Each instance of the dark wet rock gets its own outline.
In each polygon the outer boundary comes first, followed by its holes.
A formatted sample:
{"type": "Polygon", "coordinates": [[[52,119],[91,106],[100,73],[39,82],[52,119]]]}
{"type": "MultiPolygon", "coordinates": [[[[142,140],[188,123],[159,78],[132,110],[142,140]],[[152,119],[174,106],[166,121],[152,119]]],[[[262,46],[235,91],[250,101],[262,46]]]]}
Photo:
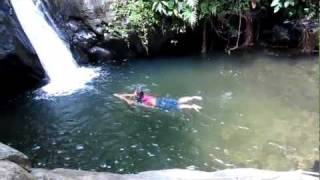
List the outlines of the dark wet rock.
{"type": "Polygon", "coordinates": [[[319,159],[318,161],[317,159],[314,163],[312,170],[313,172],[317,172],[320,173],[319,159]]]}
{"type": "Polygon", "coordinates": [[[18,52],[18,48],[15,43],[17,43],[21,44],[24,49],[29,53],[32,54],[36,54],[30,42],[21,27],[14,13],[8,0],[5,0],[0,2],[0,30],[1,34],[0,39],[1,44],[0,45],[0,58],[5,56],[9,54],[17,54],[18,52]]]}
{"type": "Polygon", "coordinates": [[[94,60],[110,59],[111,56],[119,59],[128,57],[131,53],[124,39],[118,39],[113,37],[109,38],[110,36],[104,32],[106,24],[110,23],[114,17],[114,12],[111,10],[112,4],[119,2],[115,0],[98,0],[76,1],[62,0],[43,0],[45,6],[53,18],[64,33],[64,39],[71,44],[71,48],[77,57],[86,54],[94,60]],[[109,51],[107,53],[104,49],[109,51]]]}
{"type": "Polygon", "coordinates": [[[91,56],[92,56],[96,59],[101,60],[110,60],[112,57],[112,53],[108,50],[104,48],[96,46],[94,47],[92,47],[89,52],[90,52],[91,56]]]}
{"type": "Polygon", "coordinates": [[[17,164],[27,170],[31,170],[31,163],[28,157],[22,153],[18,151],[17,150],[10,147],[1,143],[0,144],[0,160],[4,160],[13,162],[17,164]]]}
{"type": "Polygon", "coordinates": [[[272,42],[277,43],[288,43],[290,40],[289,33],[289,29],[281,26],[275,26],[274,28],[273,26],[272,33],[272,42]]]}
{"type": "Polygon", "coordinates": [[[284,21],[283,23],[279,24],[273,26],[270,33],[267,29],[262,32],[262,43],[266,46],[277,48],[293,48],[298,49],[302,52],[306,52],[309,53],[317,50],[319,44],[319,40],[318,33],[320,29],[318,24],[316,21],[308,20],[300,20],[296,21],[284,21]]]}
{"type": "Polygon", "coordinates": [[[35,177],[34,177],[28,172],[24,169],[22,168],[18,165],[12,162],[8,161],[4,161],[0,160],[0,179],[3,180],[35,180],[35,177]]]}
{"type": "Polygon", "coordinates": [[[0,69],[0,82],[1,86],[0,91],[0,100],[8,98],[10,96],[14,96],[17,94],[38,86],[43,80],[46,76],[44,71],[32,46],[30,42],[22,29],[8,0],[0,1],[0,69]]]}
{"type": "Polygon", "coordinates": [[[8,26],[4,25],[6,24],[5,13],[2,11],[0,11],[0,35],[1,33],[0,40],[0,59],[4,58],[7,55],[15,52],[15,49],[13,37],[12,38],[11,32],[8,27],[8,26]]]}
{"type": "Polygon", "coordinates": [[[131,51],[130,49],[127,42],[122,39],[118,39],[114,38],[116,39],[109,39],[106,41],[101,42],[99,43],[99,47],[101,47],[105,49],[107,49],[112,53],[112,57],[115,59],[122,59],[134,56],[133,53],[132,49],[131,51]]]}
{"type": "Polygon", "coordinates": [[[74,33],[79,31],[81,28],[81,26],[83,26],[81,23],[81,22],[75,20],[72,20],[68,21],[65,25],[67,29],[74,33]]]}
{"type": "Polygon", "coordinates": [[[277,25],[273,27],[272,32],[272,40],[271,40],[274,45],[291,47],[293,46],[297,46],[297,45],[299,41],[299,37],[301,36],[301,32],[298,30],[294,28],[294,24],[290,22],[288,22],[281,25],[277,25]]]}
{"type": "Polygon", "coordinates": [[[93,31],[97,33],[101,32],[100,30],[101,24],[106,23],[110,23],[114,17],[114,13],[111,9],[113,4],[119,2],[118,0],[91,0],[81,1],[59,0],[44,0],[44,1],[50,12],[53,16],[61,18],[60,20],[65,21],[72,19],[78,19],[83,20],[84,23],[90,27],[93,31]]]}
{"type": "MultiPolygon", "coordinates": [[[[88,53],[91,58],[96,58],[95,52],[97,52],[97,46],[108,50],[114,59],[121,59],[136,56],[156,55],[160,54],[161,46],[163,46],[168,39],[168,37],[158,32],[150,33],[149,42],[150,42],[148,48],[144,47],[140,39],[135,32],[129,33],[128,39],[122,39],[106,32],[105,29],[108,24],[112,23],[115,13],[112,9],[112,6],[120,1],[110,0],[97,0],[77,1],[77,2],[66,0],[55,0],[51,1],[47,0],[43,0],[44,4],[55,21],[65,34],[64,37],[70,44],[84,53],[88,53]]],[[[108,53],[102,53],[101,49],[98,50],[98,58],[101,58],[101,54],[103,54],[103,59],[110,59],[105,56],[108,53]]]]}
{"type": "Polygon", "coordinates": [[[85,30],[81,30],[73,34],[72,40],[72,44],[83,49],[88,49],[94,45],[97,40],[96,35],[96,34],[90,31],[85,30]]]}
{"type": "Polygon", "coordinates": [[[0,35],[1,33],[0,40],[0,59],[2,59],[8,55],[11,54],[16,54],[15,39],[13,32],[11,31],[14,29],[13,25],[19,22],[12,21],[10,21],[14,19],[10,18],[11,14],[10,4],[6,1],[2,1],[1,3],[0,1],[0,35]]]}

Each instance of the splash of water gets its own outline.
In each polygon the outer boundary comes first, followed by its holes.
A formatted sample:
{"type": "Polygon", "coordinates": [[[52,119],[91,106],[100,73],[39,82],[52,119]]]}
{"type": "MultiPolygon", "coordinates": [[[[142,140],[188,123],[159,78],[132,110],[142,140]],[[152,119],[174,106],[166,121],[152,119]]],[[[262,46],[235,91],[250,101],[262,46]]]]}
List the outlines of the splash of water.
{"type": "Polygon", "coordinates": [[[68,95],[86,87],[87,82],[94,78],[98,75],[97,69],[80,67],[78,66],[73,57],[65,42],[60,39],[57,33],[49,24],[46,20],[43,13],[39,10],[32,0],[11,0],[12,5],[23,29],[29,39],[37,54],[43,67],[50,78],[50,83],[42,88],[49,95],[59,96],[64,95],[68,95]]]}

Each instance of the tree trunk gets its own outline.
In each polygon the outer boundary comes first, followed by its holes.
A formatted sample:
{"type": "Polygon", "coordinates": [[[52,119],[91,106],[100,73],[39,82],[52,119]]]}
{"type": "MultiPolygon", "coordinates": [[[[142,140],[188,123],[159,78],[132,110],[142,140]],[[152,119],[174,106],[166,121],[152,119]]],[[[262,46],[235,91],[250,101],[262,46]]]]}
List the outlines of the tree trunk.
{"type": "Polygon", "coordinates": [[[253,24],[251,15],[248,11],[245,15],[246,26],[244,35],[245,37],[245,41],[242,46],[246,47],[251,46],[253,46],[254,42],[253,37],[254,36],[253,31],[253,24]]]}
{"type": "Polygon", "coordinates": [[[202,39],[203,37],[202,44],[202,48],[201,53],[203,54],[207,53],[207,22],[208,21],[204,20],[203,31],[203,35],[202,39]]]}

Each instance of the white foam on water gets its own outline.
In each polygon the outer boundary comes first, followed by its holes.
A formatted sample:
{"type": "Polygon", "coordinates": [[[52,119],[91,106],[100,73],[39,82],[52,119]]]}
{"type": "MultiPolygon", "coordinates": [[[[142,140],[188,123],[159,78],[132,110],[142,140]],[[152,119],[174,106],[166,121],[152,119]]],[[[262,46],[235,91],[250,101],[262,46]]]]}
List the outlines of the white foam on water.
{"type": "Polygon", "coordinates": [[[49,24],[46,20],[43,14],[33,2],[32,0],[11,0],[11,3],[22,27],[36,52],[40,60],[42,65],[50,79],[50,83],[42,88],[49,96],[58,96],[69,95],[78,91],[86,87],[87,82],[98,76],[98,69],[79,67],[72,55],[72,54],[63,40],[61,40],[57,33],[49,24]]]}

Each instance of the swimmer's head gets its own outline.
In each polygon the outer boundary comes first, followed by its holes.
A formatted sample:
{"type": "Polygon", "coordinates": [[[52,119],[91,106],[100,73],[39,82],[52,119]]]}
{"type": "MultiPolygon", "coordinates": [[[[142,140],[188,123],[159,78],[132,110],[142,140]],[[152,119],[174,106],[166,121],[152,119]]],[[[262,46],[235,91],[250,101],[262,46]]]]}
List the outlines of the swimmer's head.
{"type": "Polygon", "coordinates": [[[137,102],[141,103],[144,96],[144,93],[142,89],[141,88],[137,88],[134,93],[135,93],[135,97],[137,102]]]}

